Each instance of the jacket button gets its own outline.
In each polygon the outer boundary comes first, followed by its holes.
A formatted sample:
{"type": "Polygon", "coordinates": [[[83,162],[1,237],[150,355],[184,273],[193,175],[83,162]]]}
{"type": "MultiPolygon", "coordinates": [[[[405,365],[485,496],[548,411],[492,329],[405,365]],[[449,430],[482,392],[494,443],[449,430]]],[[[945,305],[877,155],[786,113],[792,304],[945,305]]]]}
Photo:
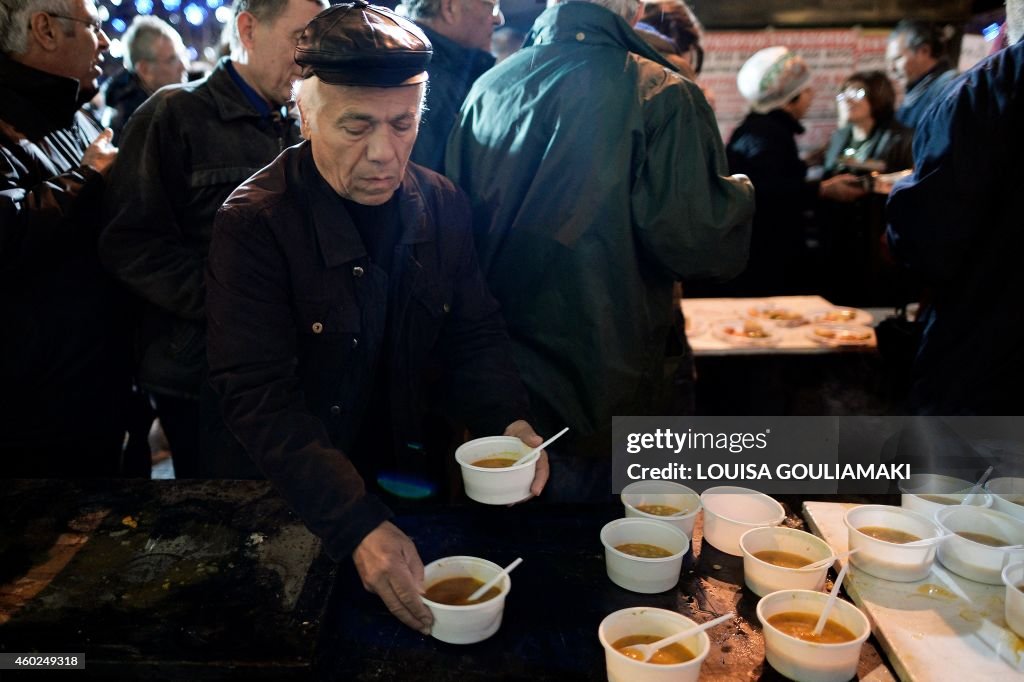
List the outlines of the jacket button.
{"type": "Polygon", "coordinates": [[[332,416],[336,416],[340,414],[341,413],[341,409],[339,405],[331,405],[329,411],[332,416]]]}
{"type": "Polygon", "coordinates": [[[581,32],[579,32],[575,35],[575,39],[580,42],[584,41],[586,37],[585,33],[581,32]]]}
{"type": "Polygon", "coordinates": [[[442,307],[443,312],[445,313],[449,313],[451,308],[449,303],[444,303],[442,307]]]}
{"type": "Polygon", "coordinates": [[[354,349],[358,347],[359,343],[359,342],[358,338],[353,338],[352,341],[352,348],[354,349]]]}
{"type": "Polygon", "coordinates": [[[353,276],[357,278],[361,278],[364,274],[364,268],[360,266],[355,266],[352,271],[353,276]]]}
{"type": "Polygon", "coordinates": [[[313,323],[311,327],[313,334],[320,334],[323,330],[323,324],[319,321],[313,323]]]}

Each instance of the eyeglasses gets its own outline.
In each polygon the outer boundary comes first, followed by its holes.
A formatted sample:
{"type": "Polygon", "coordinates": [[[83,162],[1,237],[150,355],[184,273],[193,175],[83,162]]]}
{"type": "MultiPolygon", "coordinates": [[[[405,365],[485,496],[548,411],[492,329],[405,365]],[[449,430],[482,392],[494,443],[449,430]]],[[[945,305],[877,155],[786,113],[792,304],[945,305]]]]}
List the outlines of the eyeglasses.
{"type": "Polygon", "coordinates": [[[492,7],[492,16],[496,18],[502,17],[502,14],[500,6],[500,0],[481,0],[479,1],[492,7]]]}
{"type": "Polygon", "coordinates": [[[836,95],[835,99],[837,102],[850,101],[858,101],[863,100],[866,96],[866,90],[863,88],[847,88],[836,95]]]}
{"type": "Polygon", "coordinates": [[[96,35],[103,33],[102,20],[98,18],[83,19],[75,17],[63,15],[47,12],[46,14],[51,17],[80,23],[85,25],[96,35]]]}

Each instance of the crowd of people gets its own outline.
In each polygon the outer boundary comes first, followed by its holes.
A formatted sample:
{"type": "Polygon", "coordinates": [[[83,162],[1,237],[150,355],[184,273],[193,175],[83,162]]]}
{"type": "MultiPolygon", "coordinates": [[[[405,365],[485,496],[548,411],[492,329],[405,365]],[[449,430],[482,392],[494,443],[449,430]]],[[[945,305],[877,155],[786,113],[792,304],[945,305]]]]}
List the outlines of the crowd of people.
{"type": "Polygon", "coordinates": [[[612,416],[657,411],[667,341],[686,342],[673,291],[717,280],[732,296],[804,293],[805,214],[833,216],[820,225],[836,297],[886,297],[906,285],[927,302],[910,408],[923,413],[1018,413],[1024,371],[1018,213],[1006,197],[1017,182],[1024,0],[1008,1],[1011,46],[957,79],[934,32],[921,22],[901,22],[890,38],[889,61],[908,92],[899,108],[886,73],[852,72],[836,94],[840,123],[824,155],[825,177],[811,181],[795,142],[812,95],[808,63],[784,45],[758,51],[736,75],[751,112],[725,144],[706,90],[700,87],[702,27],[680,0],[555,0],[536,20],[523,45],[497,61],[489,49],[503,18],[497,0],[406,0],[399,13],[358,0],[234,0],[228,54],[204,78],[184,83],[187,57],[174,29],[152,18],[137,20],[126,37],[125,73],[105,85],[107,129],[90,113],[108,40],[93,0],[0,0],[0,302],[3,318],[0,472],[5,476],[117,476],[140,471],[134,455],[158,415],[180,477],[269,479],[337,560],[351,555],[364,582],[409,626],[428,631],[431,617],[416,593],[423,569],[414,545],[390,520],[408,495],[439,498],[446,454],[461,436],[515,435],[532,447],[567,424],[571,433],[541,457],[531,493],[556,501],[592,501],[608,495],[612,416]],[[864,175],[912,168],[887,200],[865,184],[864,175]]]}

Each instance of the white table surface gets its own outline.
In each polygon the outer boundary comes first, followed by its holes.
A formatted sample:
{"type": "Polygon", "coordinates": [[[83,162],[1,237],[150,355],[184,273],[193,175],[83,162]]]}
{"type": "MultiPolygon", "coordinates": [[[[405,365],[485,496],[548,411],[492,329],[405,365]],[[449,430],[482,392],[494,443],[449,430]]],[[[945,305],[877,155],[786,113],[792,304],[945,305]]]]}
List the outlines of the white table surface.
{"type": "MultiPolygon", "coordinates": [[[[749,317],[749,309],[760,306],[771,305],[792,310],[808,316],[821,310],[837,307],[822,297],[813,296],[788,296],[757,298],[685,298],[681,300],[681,305],[689,326],[687,337],[696,356],[763,355],[813,355],[843,352],[874,352],[877,348],[877,340],[874,334],[866,344],[854,346],[840,346],[818,343],[807,336],[810,324],[793,327],[781,327],[771,320],[757,320],[779,337],[779,343],[769,346],[751,346],[735,344],[715,337],[710,326],[716,321],[749,317]]],[[[867,310],[873,319],[869,326],[876,325],[879,319],[878,310],[867,310]]]]}

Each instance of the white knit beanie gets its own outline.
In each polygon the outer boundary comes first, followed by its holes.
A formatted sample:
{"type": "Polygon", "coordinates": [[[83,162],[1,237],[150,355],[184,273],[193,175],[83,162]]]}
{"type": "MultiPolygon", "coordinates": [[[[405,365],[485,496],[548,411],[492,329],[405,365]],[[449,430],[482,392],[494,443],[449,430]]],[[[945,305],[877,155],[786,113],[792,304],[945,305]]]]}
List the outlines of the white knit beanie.
{"type": "Polygon", "coordinates": [[[748,101],[755,112],[764,113],[782,107],[795,97],[806,86],[810,79],[810,71],[804,59],[781,45],[760,50],[747,60],[738,73],[737,83],[740,94],[748,101]]]}

